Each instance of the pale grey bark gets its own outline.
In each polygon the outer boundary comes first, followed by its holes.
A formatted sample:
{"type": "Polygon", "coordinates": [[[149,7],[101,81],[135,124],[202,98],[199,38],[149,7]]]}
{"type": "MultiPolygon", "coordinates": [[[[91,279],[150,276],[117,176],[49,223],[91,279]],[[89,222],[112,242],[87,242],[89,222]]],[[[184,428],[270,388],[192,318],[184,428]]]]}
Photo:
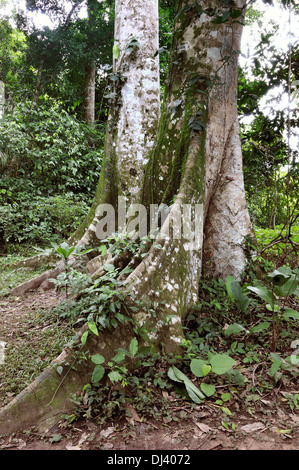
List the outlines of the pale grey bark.
{"type": "MultiPolygon", "coordinates": [[[[103,197],[98,197],[98,203],[103,203],[117,204],[117,195],[126,197],[128,212],[132,204],[140,202],[145,169],[148,162],[150,153],[154,145],[160,116],[160,96],[159,59],[156,54],[159,42],[159,31],[158,0],[150,0],[146,2],[139,0],[117,0],[115,6],[114,73],[117,78],[115,81],[114,98],[108,122],[108,132],[106,142],[106,153],[102,170],[103,178],[100,178],[101,190],[103,197]]],[[[96,214],[78,244],[82,246],[86,246],[94,241],[98,219],[96,214]]],[[[118,230],[125,230],[125,227],[119,227],[118,230]]]]}
{"type": "Polygon", "coordinates": [[[84,97],[85,115],[85,119],[86,123],[91,125],[94,124],[95,118],[95,90],[96,70],[96,66],[93,60],[91,63],[86,65],[85,70],[85,82],[84,97]]]}
{"type": "MultiPolygon", "coordinates": [[[[220,277],[224,278],[228,275],[232,275],[239,280],[246,266],[246,240],[248,236],[254,236],[246,201],[243,174],[243,167],[237,105],[238,54],[240,50],[242,27],[242,17],[235,21],[229,21],[210,34],[219,39],[217,47],[207,48],[208,62],[212,65],[212,72],[222,84],[215,87],[209,97],[209,115],[207,127],[206,150],[206,187],[205,248],[206,252],[205,263],[205,275],[209,277],[220,277]]],[[[245,0],[239,0],[238,7],[245,9],[245,0]]]]}
{"type": "Polygon", "coordinates": [[[121,107],[117,124],[117,139],[115,143],[117,159],[119,182],[119,190],[121,194],[127,197],[128,203],[139,202],[140,192],[144,175],[144,171],[149,157],[149,152],[153,148],[160,115],[159,56],[155,55],[159,47],[159,29],[158,0],[117,0],[115,14],[115,45],[118,49],[119,53],[118,57],[114,59],[114,71],[122,75],[126,80],[121,89],[121,107]]]}

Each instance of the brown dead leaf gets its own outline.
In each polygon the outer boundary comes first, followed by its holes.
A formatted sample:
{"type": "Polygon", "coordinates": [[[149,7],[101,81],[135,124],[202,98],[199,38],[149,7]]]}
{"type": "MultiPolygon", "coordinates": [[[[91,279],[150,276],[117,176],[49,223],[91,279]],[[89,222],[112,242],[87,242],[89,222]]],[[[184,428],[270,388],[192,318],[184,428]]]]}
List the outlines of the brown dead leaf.
{"type": "Polygon", "coordinates": [[[263,423],[259,422],[256,422],[252,423],[242,426],[240,429],[245,432],[248,433],[254,432],[260,430],[265,429],[265,427],[263,423]]]}
{"type": "Polygon", "coordinates": [[[115,430],[115,428],[113,427],[109,427],[105,429],[100,432],[100,434],[101,436],[106,438],[112,434],[115,430]]]}
{"type": "Polygon", "coordinates": [[[213,429],[209,427],[209,426],[204,423],[197,422],[195,423],[196,425],[202,432],[207,433],[211,431],[213,429]]]}
{"type": "Polygon", "coordinates": [[[132,418],[133,418],[134,421],[141,422],[142,420],[139,416],[135,409],[131,404],[127,404],[126,406],[130,413],[132,418]]]}

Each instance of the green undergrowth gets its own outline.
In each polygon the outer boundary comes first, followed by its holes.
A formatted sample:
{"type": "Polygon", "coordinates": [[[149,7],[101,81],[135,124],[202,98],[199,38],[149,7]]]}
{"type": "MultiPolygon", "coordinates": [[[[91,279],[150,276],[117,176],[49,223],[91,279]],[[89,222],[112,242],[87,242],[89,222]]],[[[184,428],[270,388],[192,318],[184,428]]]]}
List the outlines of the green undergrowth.
{"type": "Polygon", "coordinates": [[[179,419],[172,411],[180,403],[188,403],[191,409],[207,404],[219,407],[224,415],[223,428],[234,431],[231,407],[245,408],[250,414],[259,405],[263,408],[263,397],[270,395],[275,389],[280,388],[283,402],[292,410],[298,410],[299,394],[294,391],[298,389],[299,357],[298,323],[299,319],[298,288],[298,271],[285,266],[276,270],[272,270],[263,281],[258,280],[252,271],[248,272],[240,284],[230,276],[227,280],[205,280],[201,282],[199,296],[200,300],[186,319],[184,326],[185,337],[181,345],[181,353],[171,356],[160,353],[153,354],[139,348],[137,337],[132,340],[128,351],[121,349],[115,351],[115,357],[107,363],[104,356],[97,354],[91,358],[95,365],[90,382],[85,387],[81,396],[73,396],[78,413],[65,418],[71,422],[75,417],[96,418],[101,424],[108,418],[125,415],[131,420],[132,407],[139,416],[169,421],[179,419]],[[132,372],[127,369],[126,357],[135,357],[136,369],[132,372]],[[103,387],[100,382],[104,375],[109,380],[103,387]]]}
{"type": "MultiPolygon", "coordinates": [[[[282,241],[272,246],[270,246],[274,239],[280,235],[281,232],[282,237],[286,236],[286,229],[283,229],[283,225],[278,225],[273,229],[255,228],[255,233],[260,250],[266,248],[265,253],[266,257],[277,265],[289,263],[295,266],[298,265],[298,259],[296,254],[290,242],[286,247],[286,243],[282,241]]],[[[296,226],[292,226],[291,233],[291,241],[299,245],[299,226],[294,225],[296,226]]]]}
{"type": "MultiPolygon", "coordinates": [[[[81,394],[72,397],[75,407],[74,415],[64,416],[69,425],[77,418],[91,418],[100,423],[123,416],[132,419],[132,410],[143,418],[161,419],[165,422],[179,419],[174,410],[182,403],[191,410],[199,406],[211,405],[220,408],[223,413],[223,428],[234,431],[232,415],[236,405],[252,414],[258,405],[263,408],[263,399],[279,387],[283,402],[292,410],[299,410],[298,378],[299,374],[299,345],[298,332],[299,312],[298,289],[298,270],[285,266],[275,268],[272,262],[266,259],[262,266],[265,274],[262,279],[257,278],[252,269],[247,271],[241,283],[229,276],[226,280],[202,280],[199,289],[199,301],[189,313],[184,323],[184,337],[179,354],[167,355],[163,352],[154,352],[142,347],[138,327],[128,350],[116,349],[114,357],[108,362],[103,355],[96,354],[90,358],[95,365],[89,380],[81,394]],[[136,368],[132,372],[127,366],[127,358],[135,360],[136,368]]],[[[88,314],[90,336],[97,333],[97,329],[114,329],[131,320],[130,313],[122,310],[125,298],[119,288],[115,267],[107,264],[103,284],[96,283],[85,287],[86,275],[70,271],[67,278],[57,280],[57,287],[64,291],[67,282],[71,282],[69,292],[82,290],[93,295],[83,297],[76,305],[71,297],[59,307],[52,308],[45,312],[29,313],[23,332],[8,352],[5,370],[5,380],[1,382],[0,395],[6,394],[6,398],[20,391],[37,376],[46,365],[57,355],[86,319],[88,314]]],[[[113,240],[113,250],[119,250],[123,244],[129,249],[124,240],[113,240]]],[[[69,253],[65,245],[61,250],[61,256],[66,259],[69,253]]],[[[151,311],[155,316],[155,306],[151,305],[151,311]]],[[[2,270],[6,263],[2,259],[2,270]]],[[[128,247],[134,252],[136,247],[128,247]]]]}

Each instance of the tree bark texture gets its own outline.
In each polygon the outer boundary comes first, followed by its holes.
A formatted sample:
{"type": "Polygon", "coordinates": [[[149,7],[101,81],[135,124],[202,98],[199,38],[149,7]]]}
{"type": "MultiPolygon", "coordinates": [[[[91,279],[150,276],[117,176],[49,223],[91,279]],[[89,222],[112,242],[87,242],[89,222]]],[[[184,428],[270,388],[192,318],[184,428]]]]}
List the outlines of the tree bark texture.
{"type": "MultiPolygon", "coordinates": [[[[180,13],[173,42],[173,60],[169,78],[167,93],[163,108],[158,142],[148,177],[152,198],[168,203],[172,200],[180,183],[188,153],[198,145],[198,139],[201,135],[201,167],[196,170],[201,173],[201,199],[204,204],[204,275],[215,277],[225,277],[229,274],[239,278],[246,264],[245,249],[246,236],[253,235],[245,198],[242,163],[242,158],[237,109],[237,92],[238,58],[242,29],[242,17],[215,25],[208,13],[219,6],[219,1],[207,1],[202,3],[202,10],[197,10],[192,1],[181,1],[179,7],[180,13]]],[[[240,9],[244,9],[246,3],[240,0],[236,6],[240,9]]],[[[147,190],[146,195],[151,193],[147,190]]]]}
{"type": "Polygon", "coordinates": [[[159,31],[158,0],[152,0],[146,1],[118,0],[115,6],[115,29],[114,78],[113,98],[107,126],[105,156],[95,199],[89,214],[77,231],[71,238],[72,242],[77,241],[81,246],[85,246],[95,241],[95,228],[98,220],[96,216],[96,209],[98,205],[108,203],[117,208],[118,202],[118,196],[125,196],[128,207],[140,201],[145,168],[154,145],[160,116],[160,100],[159,59],[155,55],[158,49],[159,41],[159,31]]]}
{"type": "Polygon", "coordinates": [[[96,70],[96,66],[94,61],[90,61],[92,62],[85,65],[85,78],[84,97],[85,115],[85,119],[86,123],[90,125],[94,124],[95,120],[95,92],[96,70]]]}
{"type": "Polygon", "coordinates": [[[114,58],[114,71],[125,82],[116,91],[117,97],[120,101],[120,109],[111,118],[110,125],[115,127],[116,138],[114,143],[117,160],[117,169],[119,185],[119,194],[125,196],[129,204],[140,201],[141,182],[143,181],[145,167],[148,161],[150,152],[153,147],[160,117],[160,98],[159,59],[156,53],[159,47],[159,27],[158,4],[157,0],[150,0],[146,2],[129,0],[116,1],[115,22],[115,45],[118,49],[118,56],[114,58]]]}

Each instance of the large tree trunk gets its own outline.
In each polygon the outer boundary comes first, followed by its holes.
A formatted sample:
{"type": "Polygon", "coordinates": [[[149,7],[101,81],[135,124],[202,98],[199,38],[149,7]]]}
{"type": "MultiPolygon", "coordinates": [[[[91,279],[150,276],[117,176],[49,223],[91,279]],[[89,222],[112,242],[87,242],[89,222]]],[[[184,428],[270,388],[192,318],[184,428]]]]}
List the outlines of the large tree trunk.
{"type": "MultiPolygon", "coordinates": [[[[218,1],[207,1],[202,3],[202,10],[196,7],[192,1],[181,1],[179,8],[181,12],[174,37],[173,52],[175,58],[171,70],[161,123],[159,138],[151,170],[153,178],[151,183],[154,198],[169,203],[176,194],[188,155],[201,141],[201,165],[197,170],[201,175],[201,199],[204,204],[204,271],[207,276],[224,277],[231,274],[239,278],[245,267],[245,250],[246,236],[252,234],[251,224],[246,204],[243,177],[241,147],[237,109],[238,53],[240,49],[242,26],[242,19],[232,20],[219,24],[210,23],[212,19],[207,13],[220,5],[218,1]]],[[[244,8],[245,1],[237,3],[239,8],[244,8]]]]}
{"type": "MultiPolygon", "coordinates": [[[[149,159],[149,155],[154,145],[159,122],[160,112],[159,59],[156,55],[159,45],[159,29],[158,0],[132,2],[128,0],[116,1],[115,10],[115,43],[118,53],[114,59],[114,73],[115,83],[113,93],[113,99],[108,120],[106,136],[105,154],[96,194],[90,211],[75,233],[67,240],[70,245],[77,244],[83,248],[93,245],[97,246],[100,242],[95,233],[98,220],[96,209],[102,204],[111,204],[116,210],[117,216],[118,196],[124,196],[128,205],[140,202],[142,185],[146,165],[149,159]]],[[[54,253],[50,255],[38,255],[18,263],[15,267],[28,266],[54,266],[40,276],[17,287],[11,292],[15,295],[21,295],[29,290],[41,286],[48,289],[51,285],[47,280],[56,276],[63,268],[62,262],[55,266],[57,260],[54,253]]],[[[101,266],[101,260],[97,259],[92,265],[92,271],[101,266]]]]}
{"type": "MultiPolygon", "coordinates": [[[[115,56],[115,71],[119,79],[114,91],[114,101],[108,122],[105,160],[94,205],[88,219],[75,238],[81,244],[100,243],[96,236],[99,217],[97,206],[105,203],[117,208],[119,195],[125,197],[129,209],[141,201],[149,212],[154,204],[166,204],[170,211],[144,259],[136,257],[130,262],[134,269],[124,282],[130,299],[136,296],[143,305],[158,305],[154,315],[144,307],[135,315],[135,319],[149,331],[147,342],[158,349],[163,345],[168,352],[176,351],[182,340],[182,322],[188,311],[198,300],[198,285],[202,272],[224,277],[230,274],[239,277],[245,266],[245,238],[251,234],[251,226],[246,205],[242,171],[242,160],[237,111],[237,58],[242,28],[240,17],[234,22],[230,17],[226,23],[213,24],[209,13],[220,5],[217,0],[202,1],[202,9],[191,0],[181,0],[173,39],[172,62],[155,146],[153,145],[159,116],[158,81],[158,62],[153,56],[157,47],[157,0],[118,0],[116,4],[116,22],[115,35],[120,54],[115,56]]],[[[71,364],[73,352],[68,350],[48,371],[44,380],[35,382],[29,390],[0,413],[0,430],[17,428],[15,421],[30,396],[30,401],[37,390],[42,390],[33,415],[26,419],[26,425],[42,416],[52,416],[66,406],[62,394],[54,407],[45,409],[44,405],[57,388],[57,365],[71,364]]],[[[120,346],[127,348],[134,332],[128,325],[119,325],[116,331],[102,330],[99,337],[92,337],[87,347],[104,355],[107,362],[112,356],[114,349],[120,346]]],[[[62,379],[66,391],[70,382],[72,391],[81,384],[78,375],[69,370],[62,379]]],[[[101,263],[99,259],[89,263],[99,276],[101,263]]],[[[239,8],[244,8],[245,0],[239,0],[239,8]]]]}

